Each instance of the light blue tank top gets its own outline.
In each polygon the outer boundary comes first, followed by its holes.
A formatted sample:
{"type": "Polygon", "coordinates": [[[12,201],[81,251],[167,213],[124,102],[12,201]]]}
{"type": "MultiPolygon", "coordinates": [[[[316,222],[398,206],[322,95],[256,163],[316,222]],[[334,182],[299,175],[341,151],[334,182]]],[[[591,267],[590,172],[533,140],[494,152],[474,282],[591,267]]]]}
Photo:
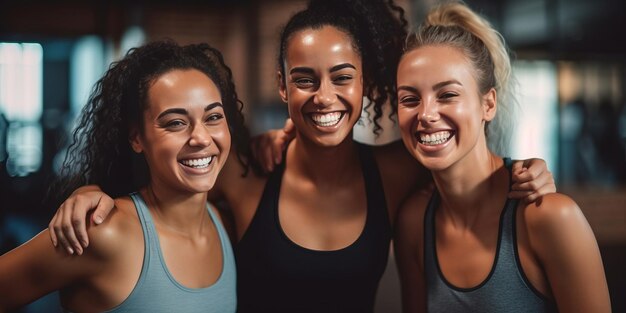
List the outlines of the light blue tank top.
{"type": "Polygon", "coordinates": [[[155,313],[159,312],[168,313],[174,312],[187,313],[201,312],[208,313],[214,312],[219,313],[236,311],[236,280],[235,263],[230,241],[225,230],[218,217],[207,205],[207,209],[219,235],[223,257],[223,268],[220,276],[214,284],[205,288],[188,288],[178,283],[169,271],[163,257],[154,223],[146,205],[138,192],[130,195],[136,207],[143,231],[145,246],[143,265],[137,284],[126,300],[116,307],[106,312],[135,312],[139,313],[148,312],[155,313]]]}
{"type": "MultiPolygon", "coordinates": [[[[426,279],[428,312],[444,312],[448,313],[461,312],[508,312],[530,312],[534,313],[549,312],[557,312],[554,301],[545,297],[534,288],[527,279],[521,266],[517,247],[516,228],[516,209],[518,204],[517,200],[508,199],[501,214],[496,255],[491,271],[486,279],[477,286],[470,288],[461,288],[454,286],[445,279],[439,266],[436,249],[435,212],[439,205],[441,199],[436,189],[426,209],[424,224],[424,268],[426,279]]],[[[504,164],[510,170],[512,162],[507,157],[504,164]]]]}

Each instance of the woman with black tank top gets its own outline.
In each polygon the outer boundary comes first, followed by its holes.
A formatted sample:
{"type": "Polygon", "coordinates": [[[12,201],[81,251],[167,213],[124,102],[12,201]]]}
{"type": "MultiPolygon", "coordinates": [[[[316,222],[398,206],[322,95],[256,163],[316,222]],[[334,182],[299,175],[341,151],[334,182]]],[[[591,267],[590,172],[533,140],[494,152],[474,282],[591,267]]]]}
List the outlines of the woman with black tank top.
{"type": "Polygon", "coordinates": [[[610,312],[610,301],[599,250],[591,229],[577,205],[569,197],[555,193],[545,195],[541,201],[527,204],[507,197],[511,184],[510,160],[494,154],[486,142],[495,143],[505,132],[503,128],[511,123],[514,100],[509,95],[510,60],[501,37],[487,22],[462,4],[456,3],[434,8],[416,34],[410,35],[405,52],[398,67],[398,113],[403,141],[413,156],[431,171],[436,187],[432,194],[417,189],[400,208],[395,245],[402,284],[404,312],[577,312],[610,312]]]}
{"type": "MultiPolygon", "coordinates": [[[[238,243],[235,248],[238,274],[238,311],[243,312],[371,312],[378,283],[386,265],[396,208],[412,188],[425,185],[429,178],[419,164],[412,159],[400,142],[381,147],[367,147],[352,140],[352,129],[360,117],[364,97],[371,99],[376,113],[375,120],[380,119],[382,106],[394,97],[394,75],[405,33],[401,10],[390,1],[311,1],[308,7],[291,18],[282,32],[279,56],[280,94],[295,125],[295,137],[286,150],[284,161],[269,177],[255,174],[242,176],[243,169],[235,159],[227,163],[210,195],[214,199],[224,199],[232,210],[238,243]]],[[[62,207],[50,225],[65,225],[56,234],[63,245],[81,249],[68,216],[78,215],[80,222],[88,207],[68,204],[62,207]]],[[[536,190],[532,188],[520,188],[533,196],[553,190],[551,174],[545,170],[545,162],[534,162],[532,170],[543,174],[534,176],[526,172],[516,177],[523,182],[534,178],[540,187],[536,190]]],[[[82,194],[92,200],[107,196],[89,186],[82,194]]],[[[94,216],[104,218],[109,209],[105,205],[94,212],[94,216]]],[[[78,239],[87,240],[78,223],[78,239]]]]}

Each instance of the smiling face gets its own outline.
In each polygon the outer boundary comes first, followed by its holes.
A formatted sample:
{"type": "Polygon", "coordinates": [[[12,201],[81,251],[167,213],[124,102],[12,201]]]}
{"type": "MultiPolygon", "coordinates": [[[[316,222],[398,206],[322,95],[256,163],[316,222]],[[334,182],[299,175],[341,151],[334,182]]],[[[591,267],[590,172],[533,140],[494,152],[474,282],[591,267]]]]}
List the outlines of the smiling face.
{"type": "Polygon", "coordinates": [[[148,91],[147,106],[144,115],[144,129],[131,138],[131,144],[134,151],[143,153],[150,169],[151,184],[158,184],[181,191],[194,193],[205,192],[212,188],[219,172],[226,161],[230,148],[231,140],[219,90],[211,79],[201,72],[193,70],[172,70],[156,78],[148,91]]]}
{"type": "Polygon", "coordinates": [[[413,156],[428,169],[436,171],[445,169],[470,155],[479,155],[481,146],[487,149],[484,128],[485,122],[493,119],[496,109],[495,90],[492,89],[482,96],[476,82],[474,69],[459,49],[447,46],[438,45],[420,47],[405,54],[401,60],[398,70],[398,116],[404,144],[413,156]]]}
{"type": "Polygon", "coordinates": [[[299,137],[316,143],[322,146],[337,146],[351,134],[352,128],[359,119],[362,105],[363,91],[361,60],[360,56],[353,46],[351,38],[344,32],[332,26],[325,26],[319,29],[307,29],[296,32],[291,37],[287,45],[284,63],[285,67],[284,77],[279,72],[281,98],[288,103],[289,114],[295,125],[299,137]]]}

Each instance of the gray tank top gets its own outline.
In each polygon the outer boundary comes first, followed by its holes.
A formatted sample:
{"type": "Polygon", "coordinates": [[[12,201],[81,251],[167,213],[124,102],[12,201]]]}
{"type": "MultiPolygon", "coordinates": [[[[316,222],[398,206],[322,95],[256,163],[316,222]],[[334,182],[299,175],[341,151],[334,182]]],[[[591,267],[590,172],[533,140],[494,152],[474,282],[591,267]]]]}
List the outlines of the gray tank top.
{"type": "Polygon", "coordinates": [[[161,312],[165,313],[178,312],[184,313],[201,312],[205,313],[214,312],[236,312],[236,283],[235,262],[230,242],[226,232],[218,217],[207,205],[207,209],[219,235],[223,257],[223,268],[220,276],[214,284],[205,288],[188,288],[178,283],[169,271],[163,257],[154,223],[146,205],[139,193],[131,193],[131,197],[136,207],[143,231],[145,246],[143,265],[137,284],[126,300],[116,307],[106,312],[161,312]]]}
{"type": "MultiPolygon", "coordinates": [[[[508,199],[501,214],[496,254],[493,266],[487,278],[477,286],[470,288],[459,288],[448,282],[442,274],[437,257],[435,240],[435,210],[439,207],[440,199],[439,193],[436,189],[430,200],[425,214],[424,225],[424,268],[426,279],[428,312],[531,312],[535,313],[546,312],[557,312],[554,302],[541,294],[531,285],[524,273],[519,260],[516,238],[516,209],[518,204],[517,200],[508,199]]],[[[505,163],[510,172],[511,161],[507,158],[505,163]]]]}

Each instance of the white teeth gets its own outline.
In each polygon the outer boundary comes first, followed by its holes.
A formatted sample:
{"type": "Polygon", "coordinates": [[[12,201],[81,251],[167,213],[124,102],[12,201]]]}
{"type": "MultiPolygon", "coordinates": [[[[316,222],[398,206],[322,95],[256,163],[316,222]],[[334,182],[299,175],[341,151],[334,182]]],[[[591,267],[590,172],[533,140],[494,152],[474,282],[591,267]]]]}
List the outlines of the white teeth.
{"type": "Polygon", "coordinates": [[[444,143],[448,140],[451,135],[452,134],[448,131],[442,131],[438,132],[429,134],[420,133],[420,142],[426,145],[436,145],[444,143]]]}
{"type": "Polygon", "coordinates": [[[319,126],[326,127],[333,126],[337,124],[340,120],[343,115],[343,113],[339,112],[332,112],[328,113],[313,113],[310,115],[315,124],[319,126]]]}
{"type": "Polygon", "coordinates": [[[211,156],[211,157],[202,158],[198,159],[189,159],[180,161],[182,164],[190,167],[197,168],[206,168],[212,161],[214,157],[215,156],[211,156]]]}

